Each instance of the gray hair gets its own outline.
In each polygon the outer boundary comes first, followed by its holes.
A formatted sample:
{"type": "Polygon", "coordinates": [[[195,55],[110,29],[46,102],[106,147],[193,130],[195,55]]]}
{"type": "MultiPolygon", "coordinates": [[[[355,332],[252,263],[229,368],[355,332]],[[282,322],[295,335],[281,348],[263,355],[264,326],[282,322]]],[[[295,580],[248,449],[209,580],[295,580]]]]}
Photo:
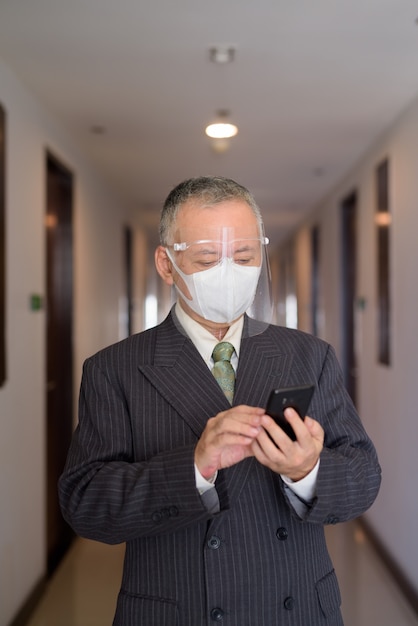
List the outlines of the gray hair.
{"type": "Polygon", "coordinates": [[[257,219],[261,236],[263,229],[263,224],[260,210],[253,196],[246,188],[232,180],[227,178],[211,176],[212,177],[199,177],[186,180],[177,185],[169,194],[165,202],[161,213],[159,231],[161,245],[165,246],[169,245],[178,213],[183,204],[192,199],[200,200],[202,206],[213,206],[222,202],[234,199],[242,200],[247,203],[252,210],[257,219]]]}

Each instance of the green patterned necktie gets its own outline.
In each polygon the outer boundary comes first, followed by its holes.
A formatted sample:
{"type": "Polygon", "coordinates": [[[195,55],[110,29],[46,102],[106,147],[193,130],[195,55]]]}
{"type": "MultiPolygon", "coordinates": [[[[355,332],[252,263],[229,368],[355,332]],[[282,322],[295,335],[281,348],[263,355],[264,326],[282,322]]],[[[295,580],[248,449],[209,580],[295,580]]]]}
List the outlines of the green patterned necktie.
{"type": "Polygon", "coordinates": [[[234,346],[228,342],[220,342],[215,347],[212,354],[212,357],[214,361],[214,365],[212,372],[214,376],[231,405],[233,400],[235,381],[235,373],[230,361],[231,358],[234,351],[234,346]]]}

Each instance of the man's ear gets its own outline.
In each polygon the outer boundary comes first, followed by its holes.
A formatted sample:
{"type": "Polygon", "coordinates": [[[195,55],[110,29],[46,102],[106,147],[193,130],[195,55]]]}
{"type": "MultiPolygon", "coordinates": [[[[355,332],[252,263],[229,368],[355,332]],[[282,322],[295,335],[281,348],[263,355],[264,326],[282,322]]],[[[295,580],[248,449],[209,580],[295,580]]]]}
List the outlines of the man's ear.
{"type": "Polygon", "coordinates": [[[164,247],[160,245],[157,248],[155,252],[155,262],[156,268],[158,273],[165,283],[172,286],[174,282],[172,272],[173,267],[171,262],[164,247]]]}

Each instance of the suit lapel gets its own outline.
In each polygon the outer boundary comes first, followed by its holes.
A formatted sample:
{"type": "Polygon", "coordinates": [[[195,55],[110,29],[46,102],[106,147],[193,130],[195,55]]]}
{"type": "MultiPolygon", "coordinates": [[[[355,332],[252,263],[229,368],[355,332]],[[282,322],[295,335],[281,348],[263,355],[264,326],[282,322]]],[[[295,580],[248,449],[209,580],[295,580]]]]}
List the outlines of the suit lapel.
{"type": "Polygon", "coordinates": [[[249,336],[245,333],[242,338],[237,376],[234,403],[265,407],[271,389],[286,386],[292,358],[292,354],[286,351],[277,341],[277,336],[274,341],[272,335],[268,328],[259,335],[249,336]]]}
{"type": "Polygon", "coordinates": [[[226,410],[230,406],[219,386],[195,347],[189,338],[179,330],[172,314],[160,325],[157,331],[154,354],[150,356],[150,363],[140,363],[138,366],[142,373],[188,424],[196,435],[200,437],[208,419],[221,411],[226,410]],[[194,392],[186,393],[189,379],[194,392]]]}

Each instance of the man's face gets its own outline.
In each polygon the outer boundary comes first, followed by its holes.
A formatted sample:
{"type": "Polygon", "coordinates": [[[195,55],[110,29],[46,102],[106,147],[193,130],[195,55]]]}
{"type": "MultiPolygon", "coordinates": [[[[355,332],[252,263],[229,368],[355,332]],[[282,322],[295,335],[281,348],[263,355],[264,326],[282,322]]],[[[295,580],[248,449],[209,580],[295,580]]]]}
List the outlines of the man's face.
{"type": "MultiPolygon", "coordinates": [[[[189,304],[193,299],[180,273],[190,275],[210,269],[227,257],[239,266],[261,267],[263,257],[261,235],[257,219],[249,205],[245,201],[233,199],[211,206],[200,206],[195,199],[184,203],[178,213],[172,238],[166,248],[158,245],[155,255],[157,271],[168,285],[175,284],[180,293],[179,302],[182,307],[190,316],[216,335],[220,332],[219,338],[223,336],[230,323],[218,322],[210,322],[192,309],[189,304]],[[173,264],[173,259],[179,271],[173,264]]],[[[219,290],[223,289],[220,283],[219,290]]]]}
{"type": "Polygon", "coordinates": [[[260,266],[261,262],[261,249],[260,236],[257,219],[252,210],[245,201],[235,200],[229,200],[213,206],[203,207],[196,205],[196,201],[187,201],[180,210],[177,217],[173,243],[177,244],[177,250],[170,247],[170,251],[174,256],[177,266],[186,274],[191,274],[209,269],[218,263],[225,256],[231,258],[239,265],[260,266]]]}
{"type": "MultiPolygon", "coordinates": [[[[191,274],[208,270],[213,267],[225,257],[229,258],[239,265],[246,266],[260,266],[262,262],[261,244],[259,227],[257,219],[252,210],[246,202],[239,200],[230,200],[211,206],[200,206],[192,200],[185,203],[179,211],[173,236],[175,246],[168,246],[179,270],[186,274],[191,274]]],[[[202,317],[192,310],[188,303],[191,299],[191,295],[181,275],[172,267],[171,275],[174,282],[182,294],[180,301],[182,308],[194,319],[200,323],[207,323],[202,317]]],[[[223,324],[211,323],[216,327],[223,324]]]]}

